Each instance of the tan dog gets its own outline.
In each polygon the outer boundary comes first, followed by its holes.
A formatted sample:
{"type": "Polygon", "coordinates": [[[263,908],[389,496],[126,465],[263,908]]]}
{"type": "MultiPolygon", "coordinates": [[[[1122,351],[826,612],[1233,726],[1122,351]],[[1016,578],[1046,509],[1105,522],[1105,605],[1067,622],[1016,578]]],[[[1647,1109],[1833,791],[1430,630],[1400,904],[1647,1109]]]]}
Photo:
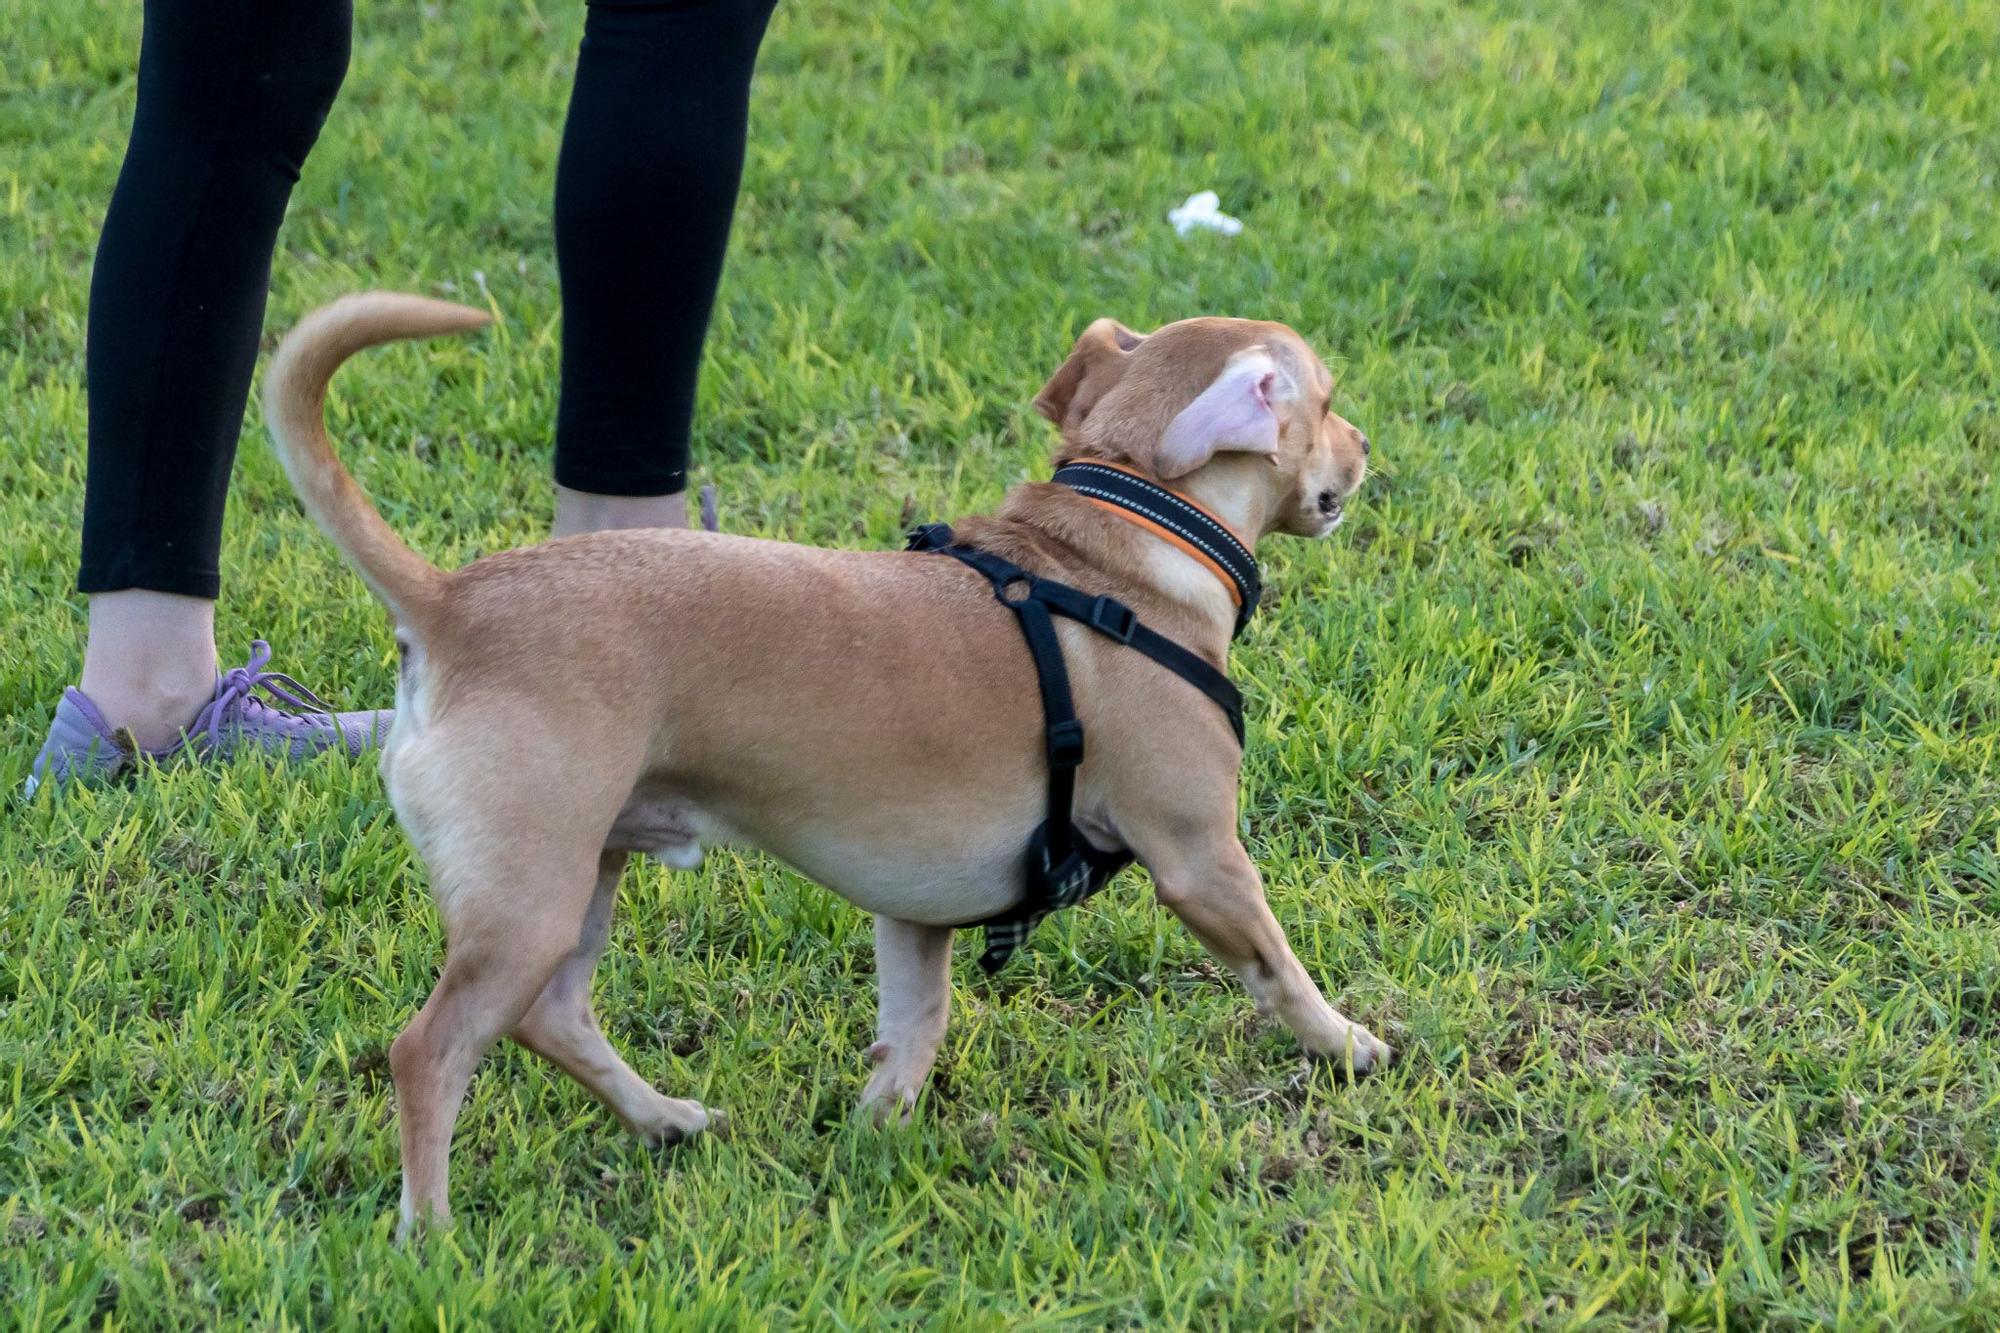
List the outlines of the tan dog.
{"type": "MultiPolygon", "coordinates": [[[[946,1030],[952,926],[1005,911],[1022,895],[1025,840],[1042,817],[1047,775],[1035,674],[1019,630],[979,574],[936,554],[836,551],[704,532],[636,530],[573,536],[441,573],[398,539],[333,455],[322,421],[327,381],[345,358],[377,342],[480,328],[486,314],[421,298],[375,293],[342,300],[309,316],[279,348],[267,379],[267,411],[278,451],[305,506],[394,614],[405,658],[383,768],[394,807],[427,865],[448,938],[447,964],[428,1002],[391,1047],[404,1161],[402,1223],[447,1216],[447,1156],[454,1122],[473,1070],[493,1041],[507,1035],[569,1072],[647,1141],[669,1141],[715,1124],[718,1112],[652,1089],[609,1046],[590,1010],[590,977],[607,938],[620,871],[634,850],[691,868],[706,841],[754,843],[874,915],[881,1005],[864,1105],[893,1116],[916,1101],[946,1030]]],[[[1297,333],[1273,323],[1195,318],[1142,337],[1107,319],[1091,324],[1034,404],[1063,430],[1063,459],[1107,459],[1167,480],[1250,543],[1270,532],[1326,536],[1365,473],[1366,437],[1330,410],[1331,375],[1297,333]],[[1243,391],[1275,419],[1263,433],[1237,428],[1243,391]]],[[[1236,830],[1239,749],[1221,712],[1180,678],[1098,634],[1064,621],[1059,630],[1089,748],[1074,803],[1076,824],[1100,847],[1128,847],[1151,872],[1159,899],[1313,1052],[1365,1069],[1390,1057],[1386,1045],[1330,1007],[1289,947],[1236,830]]],[[[1039,574],[1124,600],[1148,624],[1220,667],[1234,621],[1228,589],[1189,554],[1058,484],[1020,485],[995,515],[959,523],[959,536],[1039,574]]]]}

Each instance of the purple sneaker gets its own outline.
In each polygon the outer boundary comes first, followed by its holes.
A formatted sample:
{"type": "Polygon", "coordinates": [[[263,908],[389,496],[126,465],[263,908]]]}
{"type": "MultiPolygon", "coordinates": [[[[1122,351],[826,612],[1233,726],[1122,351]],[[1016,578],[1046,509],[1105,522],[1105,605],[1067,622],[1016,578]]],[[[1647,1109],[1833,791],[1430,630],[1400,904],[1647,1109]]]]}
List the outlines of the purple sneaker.
{"type": "Polygon", "coordinates": [[[256,639],[247,664],[219,675],[214,695],[171,746],[143,751],[131,745],[129,735],[113,729],[85,693],[73,687],[66,689],[25,789],[31,796],[46,778],[58,784],[77,778],[110,778],[143,754],[157,761],[185,752],[200,757],[226,757],[250,748],[297,761],[337,746],[354,756],[385,738],[394,711],[382,710],[336,713],[300,683],[285,674],[261,670],[272,656],[268,643],[256,639]]]}

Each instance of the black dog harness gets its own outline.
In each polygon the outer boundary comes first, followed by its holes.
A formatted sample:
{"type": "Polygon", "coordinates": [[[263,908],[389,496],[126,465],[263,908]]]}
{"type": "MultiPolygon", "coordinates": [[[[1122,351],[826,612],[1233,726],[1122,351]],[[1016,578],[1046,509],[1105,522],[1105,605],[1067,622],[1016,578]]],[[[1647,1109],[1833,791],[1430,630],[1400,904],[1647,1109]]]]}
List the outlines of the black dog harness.
{"type": "MultiPolygon", "coordinates": [[[[1126,851],[1105,851],[1092,846],[1071,821],[1075,776],[1084,756],[1084,732],[1074,710],[1064,658],[1052,616],[1062,615],[1134,649],[1188,681],[1224,711],[1240,746],[1245,736],[1240,694],[1221,671],[1185,648],[1142,624],[1130,608],[1109,596],[1092,596],[1068,585],[1031,574],[1003,558],[957,542],[949,525],[929,524],[911,532],[909,550],[940,552],[968,565],[991,581],[996,599],[1015,614],[1036,668],[1043,708],[1049,777],[1047,818],[1029,839],[1025,896],[1017,906],[985,921],[965,923],[984,927],[987,942],[978,962],[989,974],[1004,966],[1039,921],[1096,893],[1134,858],[1126,851]]],[[[1109,464],[1078,462],[1059,467],[1052,479],[1162,536],[1216,571],[1231,587],[1239,607],[1235,630],[1239,634],[1257,604],[1261,589],[1253,556],[1227,527],[1201,507],[1150,480],[1109,464]]]]}

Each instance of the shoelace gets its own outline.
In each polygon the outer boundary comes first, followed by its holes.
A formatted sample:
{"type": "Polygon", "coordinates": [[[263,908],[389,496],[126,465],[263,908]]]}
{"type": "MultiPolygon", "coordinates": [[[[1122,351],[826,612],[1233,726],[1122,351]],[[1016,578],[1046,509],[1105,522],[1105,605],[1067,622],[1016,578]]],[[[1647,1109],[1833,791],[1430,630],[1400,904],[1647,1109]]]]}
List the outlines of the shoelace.
{"type": "Polygon", "coordinates": [[[334,711],[310,690],[287,674],[261,670],[271,660],[272,652],[266,640],[254,640],[247,664],[222,674],[213,698],[188,728],[189,736],[211,733],[231,706],[239,702],[247,707],[266,708],[271,707],[253,696],[253,690],[262,690],[275,702],[305,713],[317,713],[333,721],[334,711]]]}

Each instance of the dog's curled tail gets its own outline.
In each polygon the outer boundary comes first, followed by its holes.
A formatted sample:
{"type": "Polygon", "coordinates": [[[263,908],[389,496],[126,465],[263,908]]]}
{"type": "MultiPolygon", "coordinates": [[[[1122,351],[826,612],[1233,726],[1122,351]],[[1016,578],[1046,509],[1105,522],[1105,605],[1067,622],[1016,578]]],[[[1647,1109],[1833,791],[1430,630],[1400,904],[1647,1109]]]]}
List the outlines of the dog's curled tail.
{"type": "Polygon", "coordinates": [[[403,626],[420,629],[439,598],[443,575],[394,532],[338,459],[325,429],[324,408],[329,381],[343,362],[362,349],[391,341],[474,331],[492,322],[485,311],[410,295],[381,292],[347,296],[309,314],[283,339],[267,371],[264,390],[266,416],[276,452],[306,510],[403,626]]]}

